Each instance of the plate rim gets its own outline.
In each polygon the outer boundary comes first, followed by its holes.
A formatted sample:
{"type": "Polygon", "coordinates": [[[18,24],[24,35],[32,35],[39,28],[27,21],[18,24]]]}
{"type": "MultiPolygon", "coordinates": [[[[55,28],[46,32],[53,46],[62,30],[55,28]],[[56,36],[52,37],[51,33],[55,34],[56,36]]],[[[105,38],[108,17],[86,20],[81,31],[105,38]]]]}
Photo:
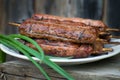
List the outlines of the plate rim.
{"type": "MultiPolygon", "coordinates": [[[[67,63],[68,64],[74,63],[75,64],[76,63],[76,64],[81,64],[82,63],[94,62],[95,61],[101,60],[106,58],[108,58],[118,54],[120,53],[120,50],[116,52],[108,52],[107,54],[99,55],[99,56],[95,56],[95,57],[87,57],[87,58],[77,58],[77,59],[50,59],[52,61],[56,63],[67,63]]],[[[18,58],[21,58],[21,59],[29,60],[27,57],[19,53],[19,55],[18,54],[16,55],[16,53],[13,54],[11,54],[11,52],[8,53],[6,50],[3,48],[6,47],[6,46],[3,45],[3,44],[0,44],[0,49],[7,54],[18,58]],[[5,46],[3,47],[3,46],[5,46]]],[[[113,48],[113,49],[117,47],[120,47],[120,45],[114,46],[110,48],[113,48]]],[[[39,59],[35,57],[33,57],[36,61],[39,61],[39,59]]],[[[7,47],[9,49],[9,48],[7,47]]],[[[13,51],[13,50],[12,50],[13,51]]]]}

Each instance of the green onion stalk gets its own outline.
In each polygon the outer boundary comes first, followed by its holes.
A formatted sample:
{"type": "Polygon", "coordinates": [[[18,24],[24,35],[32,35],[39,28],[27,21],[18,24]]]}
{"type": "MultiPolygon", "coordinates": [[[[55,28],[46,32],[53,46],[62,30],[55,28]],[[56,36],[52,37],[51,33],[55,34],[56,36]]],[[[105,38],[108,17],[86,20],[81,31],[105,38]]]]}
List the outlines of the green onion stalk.
{"type": "Polygon", "coordinates": [[[40,64],[41,63],[44,63],[50,67],[57,72],[63,76],[68,80],[74,80],[74,78],[59,66],[55,63],[51,61],[49,56],[45,56],[43,50],[41,48],[35,41],[28,37],[18,34],[14,34],[6,36],[7,35],[1,35],[0,33],[0,43],[4,44],[6,46],[14,48],[21,52],[26,56],[27,56],[30,61],[41,71],[46,78],[47,80],[51,80],[51,79],[45,71],[40,64]],[[27,46],[15,39],[15,38],[19,38],[29,42],[33,44],[34,46],[35,44],[35,47],[39,50],[35,50],[27,46]],[[36,62],[32,57],[33,56],[34,56],[40,60],[40,63],[36,62]]]}
{"type": "Polygon", "coordinates": [[[0,64],[6,61],[6,55],[1,49],[0,52],[0,64]]]}

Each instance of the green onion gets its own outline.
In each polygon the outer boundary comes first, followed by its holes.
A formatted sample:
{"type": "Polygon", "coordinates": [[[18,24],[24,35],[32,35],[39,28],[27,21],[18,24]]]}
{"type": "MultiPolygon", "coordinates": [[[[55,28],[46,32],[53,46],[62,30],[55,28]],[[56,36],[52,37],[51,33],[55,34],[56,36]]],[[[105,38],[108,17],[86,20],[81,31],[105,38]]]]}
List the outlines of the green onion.
{"type": "MultiPolygon", "coordinates": [[[[25,40],[33,44],[38,50],[41,54],[41,56],[44,56],[44,53],[40,46],[34,41],[32,39],[25,36],[21,36],[20,34],[12,34],[8,36],[15,38],[20,38],[25,40]]],[[[58,57],[48,56],[49,58],[60,59],[70,59],[74,57],[58,57]]],[[[42,57],[41,61],[43,59],[42,57]]]]}
{"type": "MultiPolygon", "coordinates": [[[[8,39],[6,40],[10,40],[13,44],[16,44],[16,46],[20,46],[20,49],[21,47],[24,52],[24,50],[29,53],[30,53],[29,56],[30,54],[36,57],[41,60],[41,56],[42,58],[41,54],[38,53],[41,51],[38,52],[35,50],[31,48],[29,48],[29,47],[14,39],[12,38],[18,38],[17,35],[11,35],[7,37],[8,39]]],[[[65,77],[69,80],[74,80],[74,78],[73,78],[66,72],[56,64],[48,59],[50,58],[46,56],[44,56],[43,61],[43,62],[52,68],[59,73],[65,77]]],[[[19,38],[22,38],[24,37],[21,35],[19,35],[19,38]],[[21,36],[22,36],[22,37],[21,37],[21,36]]],[[[28,37],[27,39],[29,39],[28,37]]],[[[18,50],[18,49],[17,48],[17,50],[18,50]]],[[[22,51],[22,53],[23,53],[23,52],[22,51]]]]}
{"type": "MultiPolygon", "coordinates": [[[[14,41],[13,42],[8,40],[9,39],[5,40],[7,39],[1,39],[0,42],[3,44],[7,46],[11,46],[18,50],[28,57],[31,61],[43,74],[48,80],[51,80],[47,74],[41,66],[30,56],[28,52],[24,50],[19,46],[13,43],[14,41]]],[[[5,38],[5,37],[4,36],[4,38],[5,38]]]]}
{"type": "MultiPolygon", "coordinates": [[[[49,60],[47,56],[46,59],[43,60],[44,63],[46,63],[48,66],[52,67],[52,68],[62,75],[68,78],[68,79],[73,80],[73,78],[66,72],[61,68],[59,66],[49,60]]],[[[40,59],[41,57],[38,54],[33,54],[33,53],[35,53],[36,51],[32,49],[34,52],[31,53],[34,56],[40,59]]],[[[25,47],[25,45],[21,45],[21,46],[24,46],[25,47]]],[[[23,35],[19,35],[19,36],[23,36],[23,35]]],[[[13,38],[17,38],[17,36],[13,38]]],[[[16,35],[16,34],[15,34],[16,35]]],[[[18,42],[17,42],[18,43],[18,42]]],[[[20,45],[20,44],[19,44],[20,45]]],[[[26,49],[26,48],[25,49],[26,49]]],[[[28,49],[27,49],[28,50],[28,49]]]]}
{"type": "Polygon", "coordinates": [[[2,63],[6,61],[6,55],[1,49],[0,51],[0,63],[2,63]]]}
{"type": "Polygon", "coordinates": [[[20,38],[27,41],[31,43],[37,48],[40,53],[42,57],[41,60],[45,59],[44,58],[44,53],[40,46],[33,40],[31,38],[24,36],[23,36],[19,34],[13,34],[8,36],[15,38],[20,38]]]}

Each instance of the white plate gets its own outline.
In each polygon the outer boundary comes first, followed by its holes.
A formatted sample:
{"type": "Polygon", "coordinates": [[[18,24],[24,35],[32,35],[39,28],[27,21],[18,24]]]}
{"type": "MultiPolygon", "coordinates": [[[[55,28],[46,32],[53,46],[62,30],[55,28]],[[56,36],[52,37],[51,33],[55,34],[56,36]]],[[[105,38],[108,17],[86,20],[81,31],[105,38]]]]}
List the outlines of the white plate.
{"type": "MultiPolygon", "coordinates": [[[[92,62],[100,60],[111,57],[120,53],[120,45],[118,45],[116,46],[110,47],[113,48],[113,51],[108,53],[109,54],[104,54],[96,56],[93,56],[85,58],[71,59],[54,59],[56,58],[50,60],[60,65],[69,65],[80,64],[92,62]]],[[[17,51],[11,49],[1,44],[0,43],[0,47],[2,51],[9,55],[19,58],[27,60],[29,60],[27,57],[21,54],[17,51]]],[[[34,57],[33,58],[37,61],[39,61],[39,59],[34,57]]],[[[107,46],[109,46],[108,44],[107,46]]]]}

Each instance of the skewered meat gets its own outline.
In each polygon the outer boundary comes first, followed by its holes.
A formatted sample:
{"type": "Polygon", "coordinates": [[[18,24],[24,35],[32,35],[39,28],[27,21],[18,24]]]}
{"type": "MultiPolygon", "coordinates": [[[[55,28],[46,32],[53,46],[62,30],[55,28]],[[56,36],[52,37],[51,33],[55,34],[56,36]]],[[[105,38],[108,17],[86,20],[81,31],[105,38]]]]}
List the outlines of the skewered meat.
{"type": "MultiPolygon", "coordinates": [[[[70,25],[71,27],[76,27],[80,29],[84,27],[84,28],[92,29],[88,27],[91,27],[91,26],[86,26],[84,23],[81,23],[81,22],[72,22],[72,21],[65,21],[63,22],[63,21],[59,21],[60,20],[42,19],[42,20],[27,19],[25,22],[31,22],[32,23],[32,22],[38,22],[39,23],[39,22],[41,23],[41,22],[44,22],[44,23],[49,23],[49,24],[52,23],[52,24],[56,24],[56,25],[62,25],[62,26],[66,26],[69,27],[70,25]]],[[[94,29],[96,29],[96,32],[99,32],[97,33],[100,39],[101,38],[101,39],[106,39],[107,41],[109,41],[111,37],[109,37],[112,34],[109,34],[109,33],[105,33],[98,30],[96,27],[94,29]],[[103,34],[102,33],[103,33],[103,34]]],[[[93,28],[93,27],[92,27],[93,28]]]]}
{"type": "Polygon", "coordinates": [[[38,20],[54,20],[62,22],[75,22],[80,23],[78,22],[83,23],[86,25],[89,26],[96,28],[95,27],[99,29],[99,31],[120,31],[119,29],[110,28],[101,21],[99,20],[86,19],[82,18],[68,18],[56,16],[44,14],[34,14],[32,17],[33,19],[38,20]]]}
{"type": "MultiPolygon", "coordinates": [[[[68,42],[54,41],[43,39],[34,39],[41,47],[44,51],[46,53],[44,54],[55,56],[67,57],[72,56],[75,58],[82,57],[87,57],[91,55],[92,54],[94,54],[98,52],[102,54],[102,53],[106,53],[100,49],[104,47],[103,46],[102,44],[101,48],[98,49],[100,50],[95,50],[93,45],[89,44],[77,44],[68,42]]],[[[24,42],[24,44],[34,49],[36,49],[35,46],[27,42],[24,42]]]]}
{"type": "Polygon", "coordinates": [[[32,17],[32,18],[38,20],[43,20],[43,19],[47,20],[45,19],[54,20],[65,22],[63,21],[70,22],[79,22],[83,23],[88,26],[92,26],[100,28],[107,28],[107,27],[102,21],[98,20],[87,19],[79,18],[68,18],[56,16],[44,14],[34,14],[32,17]]]}
{"type": "MultiPolygon", "coordinates": [[[[104,48],[104,43],[110,43],[109,41],[110,37],[108,36],[111,34],[106,34],[107,31],[106,28],[109,29],[100,21],[92,20],[88,19],[74,18],[66,18],[54,16],[48,15],[36,15],[36,14],[30,19],[25,20],[22,24],[14,24],[20,27],[19,28],[20,34],[22,34],[35,39],[36,42],[41,46],[45,53],[49,55],[60,56],[72,56],[77,58],[78,57],[86,57],[92,54],[97,54],[104,53],[107,51],[112,51],[112,49],[110,48],[104,48]],[[84,21],[87,21],[85,24],[84,21]],[[82,19],[83,21],[83,22],[81,21],[82,19]],[[105,31],[105,35],[104,33],[105,31]],[[89,25],[91,26],[88,26],[89,25]]],[[[26,45],[35,49],[34,45],[33,45],[29,43],[25,42],[26,45]]]]}
{"type": "Polygon", "coordinates": [[[69,26],[58,25],[50,23],[40,22],[23,22],[19,28],[19,30],[21,34],[26,35],[30,37],[39,38],[46,38],[50,40],[59,40],[72,42],[79,43],[93,43],[101,39],[98,39],[98,32],[96,32],[96,29],[89,27],[80,27],[82,28],[69,26]]]}
{"type": "Polygon", "coordinates": [[[44,14],[34,14],[32,17],[32,18],[37,20],[48,19],[56,20],[63,21],[68,21],[77,22],[81,22],[89,26],[95,26],[106,27],[106,26],[102,21],[96,20],[87,19],[79,18],[68,18],[56,16],[44,14]]]}

